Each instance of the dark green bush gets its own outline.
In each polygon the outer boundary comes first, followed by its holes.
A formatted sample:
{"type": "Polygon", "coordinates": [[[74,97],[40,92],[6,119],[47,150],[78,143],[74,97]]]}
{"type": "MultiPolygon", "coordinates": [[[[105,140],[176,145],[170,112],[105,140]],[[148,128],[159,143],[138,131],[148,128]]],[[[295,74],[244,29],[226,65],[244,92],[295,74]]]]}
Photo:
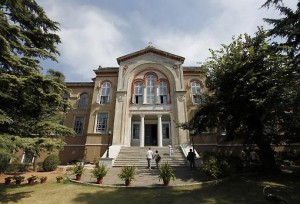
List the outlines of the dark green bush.
{"type": "Polygon", "coordinates": [[[46,171],[52,171],[56,170],[56,169],[60,162],[59,163],[59,159],[57,155],[53,154],[52,154],[48,156],[47,156],[44,161],[43,164],[43,170],[46,171]]]}
{"type": "Polygon", "coordinates": [[[221,178],[225,177],[229,175],[230,166],[229,165],[228,160],[226,157],[218,155],[214,153],[204,153],[203,158],[203,162],[202,169],[204,173],[215,178],[221,178]]]}
{"type": "Polygon", "coordinates": [[[20,162],[16,160],[12,162],[8,164],[8,165],[5,172],[7,173],[11,173],[24,172],[28,171],[29,167],[29,164],[25,163],[18,163],[20,162]]]}
{"type": "Polygon", "coordinates": [[[0,155],[0,173],[4,173],[7,169],[9,164],[10,158],[4,155],[0,155]]]}

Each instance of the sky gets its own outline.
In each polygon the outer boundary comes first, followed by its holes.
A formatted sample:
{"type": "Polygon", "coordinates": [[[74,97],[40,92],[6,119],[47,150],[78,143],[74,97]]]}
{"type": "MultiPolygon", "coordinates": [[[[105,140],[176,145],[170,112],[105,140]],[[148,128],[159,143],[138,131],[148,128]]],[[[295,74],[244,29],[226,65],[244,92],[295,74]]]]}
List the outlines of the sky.
{"type": "MultiPolygon", "coordinates": [[[[62,0],[35,0],[39,5],[43,7],[48,17],[60,24],[60,31],[56,34],[60,36],[62,43],[57,46],[61,56],[57,56],[59,63],[47,61],[42,63],[44,70],[51,68],[61,71],[65,75],[68,82],[90,82],[95,75],[93,71],[99,67],[118,67],[116,59],[120,57],[145,48],[151,43],[156,48],[185,58],[184,66],[198,66],[206,60],[210,55],[209,49],[218,50],[222,44],[229,44],[234,36],[246,33],[253,35],[257,30],[257,26],[262,26],[266,29],[271,27],[263,21],[263,18],[280,18],[279,12],[272,8],[260,8],[266,0],[62,0]]],[[[295,8],[298,0],[285,0],[285,4],[291,8],[295,8]]]]}

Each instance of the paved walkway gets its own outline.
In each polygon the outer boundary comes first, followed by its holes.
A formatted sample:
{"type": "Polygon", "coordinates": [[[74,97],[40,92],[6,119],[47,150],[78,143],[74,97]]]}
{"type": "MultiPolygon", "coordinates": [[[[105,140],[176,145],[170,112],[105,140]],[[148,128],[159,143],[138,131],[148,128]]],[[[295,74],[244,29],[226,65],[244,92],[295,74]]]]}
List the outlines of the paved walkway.
{"type": "MultiPolygon", "coordinates": [[[[197,184],[202,181],[205,180],[205,176],[203,175],[199,169],[191,170],[187,167],[174,167],[173,169],[176,176],[175,181],[170,180],[170,186],[177,186],[197,184]]],[[[131,187],[152,187],[163,186],[163,181],[158,179],[159,169],[154,169],[150,170],[145,168],[138,168],[135,178],[131,183],[131,187]]],[[[121,172],[121,168],[114,167],[109,169],[108,174],[104,177],[102,185],[117,186],[124,186],[124,182],[117,176],[121,172]]],[[[92,184],[96,182],[96,178],[92,177],[91,170],[89,167],[83,174],[80,182],[86,183],[90,183],[92,184]]],[[[69,178],[73,179],[76,177],[72,174],[69,178]]]]}

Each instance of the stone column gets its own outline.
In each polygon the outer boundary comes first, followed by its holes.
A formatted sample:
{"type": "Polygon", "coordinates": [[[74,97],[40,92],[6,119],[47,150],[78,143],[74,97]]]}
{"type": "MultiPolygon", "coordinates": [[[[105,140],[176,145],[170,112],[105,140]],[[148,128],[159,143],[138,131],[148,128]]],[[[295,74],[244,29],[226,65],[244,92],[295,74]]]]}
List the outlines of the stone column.
{"type": "Polygon", "coordinates": [[[128,121],[128,127],[127,125],[128,129],[128,132],[126,140],[125,145],[130,146],[131,146],[132,132],[131,133],[132,129],[132,126],[131,128],[132,124],[132,116],[133,115],[129,114],[128,121]]]}
{"type": "Polygon", "coordinates": [[[140,117],[141,118],[140,125],[140,147],[144,147],[144,139],[145,141],[144,134],[144,119],[145,115],[143,114],[141,114],[140,117]]]}
{"type": "Polygon", "coordinates": [[[158,146],[160,147],[164,146],[162,144],[162,118],[161,120],[162,115],[157,115],[158,117],[158,129],[157,127],[158,131],[158,139],[157,137],[158,142],[158,146]]]}

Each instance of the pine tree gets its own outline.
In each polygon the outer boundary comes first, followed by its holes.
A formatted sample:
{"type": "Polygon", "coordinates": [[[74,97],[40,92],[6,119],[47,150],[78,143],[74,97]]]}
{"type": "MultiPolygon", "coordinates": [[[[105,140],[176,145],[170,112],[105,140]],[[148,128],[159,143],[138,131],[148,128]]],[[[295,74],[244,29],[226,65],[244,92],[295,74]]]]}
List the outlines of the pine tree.
{"type": "MultiPolygon", "coordinates": [[[[24,147],[24,141],[30,141],[22,138],[55,138],[74,134],[73,130],[59,124],[68,105],[67,101],[63,100],[62,96],[68,92],[64,82],[64,75],[51,69],[45,77],[42,73],[41,60],[51,60],[56,61],[56,55],[59,54],[56,46],[60,43],[60,38],[55,32],[59,31],[58,23],[53,21],[48,18],[42,8],[33,0],[0,0],[0,134],[3,142],[0,146],[0,154],[6,155],[10,154],[19,147],[24,147]]],[[[32,140],[33,143],[37,142],[32,140]]]]}

